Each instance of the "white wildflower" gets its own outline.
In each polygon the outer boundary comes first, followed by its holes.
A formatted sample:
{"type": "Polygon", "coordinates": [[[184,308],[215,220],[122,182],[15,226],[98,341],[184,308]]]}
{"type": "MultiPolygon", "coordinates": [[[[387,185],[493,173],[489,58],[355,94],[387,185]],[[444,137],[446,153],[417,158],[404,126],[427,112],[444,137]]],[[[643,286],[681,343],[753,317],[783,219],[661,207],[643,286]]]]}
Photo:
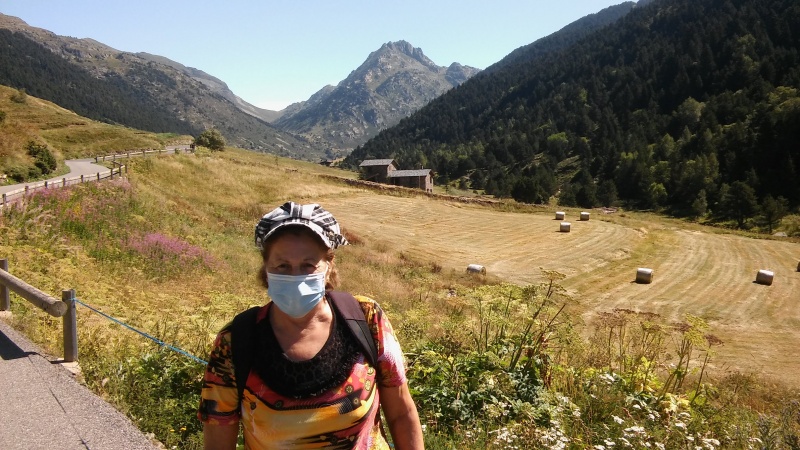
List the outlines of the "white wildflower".
{"type": "Polygon", "coordinates": [[[622,424],[624,421],[623,419],[617,416],[613,415],[612,416],[613,420],[618,424],[622,424]]]}
{"type": "Polygon", "coordinates": [[[635,435],[636,434],[641,434],[645,432],[645,431],[644,427],[640,426],[633,426],[628,428],[627,428],[623,431],[627,434],[635,435]]]}

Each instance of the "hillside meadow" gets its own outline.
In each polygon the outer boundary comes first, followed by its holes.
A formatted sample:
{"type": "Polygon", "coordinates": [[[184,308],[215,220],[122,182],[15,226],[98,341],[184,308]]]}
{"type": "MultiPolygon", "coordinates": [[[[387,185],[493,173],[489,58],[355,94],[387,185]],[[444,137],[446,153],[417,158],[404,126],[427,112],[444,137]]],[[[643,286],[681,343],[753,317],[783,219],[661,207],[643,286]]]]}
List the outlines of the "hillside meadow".
{"type": "MultiPolygon", "coordinates": [[[[376,191],[338,181],[330,176],[355,176],[335,169],[234,149],[218,152],[130,159],[128,179],[37,193],[25,206],[6,210],[0,218],[0,256],[8,258],[12,273],[57,297],[61,289],[74,288],[80,300],[204,359],[215,333],[240,310],[268,301],[255,279],[259,260],[251,239],[258,217],[287,200],[320,203],[339,219],[352,244],[336,252],[343,289],[378,299],[391,317],[409,358],[412,388],[426,426],[426,442],[429,448],[461,448],[475,442],[486,448],[581,448],[627,442],[682,448],[692,440],[707,442],[703,448],[749,448],[754,439],[788,442],[799,435],[794,410],[775,400],[798,398],[798,313],[794,305],[800,291],[799,242],[750,238],[647,214],[593,211],[589,222],[577,221],[578,210],[566,210],[573,231],[560,234],[552,209],[505,203],[483,206],[444,197],[420,196],[409,190],[376,191]],[[759,267],[776,271],[772,287],[752,283],[759,267]],[[656,270],[653,284],[632,283],[638,266],[656,270]],[[487,276],[466,274],[465,267],[472,263],[486,266],[487,276]]],[[[165,350],[79,306],[80,357],[85,382],[169,446],[198,448],[200,426],[193,417],[202,366],[182,356],[165,350]]],[[[13,322],[54,354],[60,354],[60,322],[12,298],[13,322]]]]}
{"type": "MultiPolygon", "coordinates": [[[[377,299],[390,316],[408,357],[410,385],[425,425],[427,448],[610,448],[614,445],[659,448],[796,448],[800,434],[797,310],[794,306],[800,287],[798,240],[770,239],[637,212],[592,210],[589,222],[577,221],[580,210],[566,209],[573,231],[559,234],[555,207],[427,195],[404,189],[374,189],[341,181],[357,174],[312,164],[230,148],[225,151],[130,159],[127,179],[40,192],[0,214],[0,257],[7,258],[13,274],[58,298],[62,289],[76,288],[78,300],[204,359],[216,332],[240,310],[268,301],[255,279],[259,263],[251,238],[257,218],[285,201],[318,202],[335,214],[352,244],[336,251],[343,289],[377,299]],[[764,267],[777,273],[773,286],[754,285],[755,273],[764,267]],[[653,284],[633,284],[637,266],[655,269],[653,284]],[[482,264],[487,276],[466,274],[467,264],[482,264]]],[[[79,354],[84,382],[169,447],[200,448],[200,423],[194,418],[203,367],[79,306],[79,354]]],[[[22,102],[10,101],[16,90],[0,87],[0,110],[6,114],[0,126],[0,170],[30,162],[23,149],[30,140],[49,147],[57,160],[189,142],[190,136],[158,135],[88,120],[30,95],[22,102]]],[[[61,354],[61,323],[12,295],[12,323],[55,355],[61,354]]]]}
{"type": "Polygon", "coordinates": [[[19,90],[0,85],[0,110],[4,115],[0,123],[0,175],[18,166],[33,166],[33,159],[27,155],[25,149],[27,144],[32,141],[38,144],[46,145],[52,152],[59,164],[61,173],[65,173],[66,169],[63,165],[63,160],[109,154],[119,151],[146,148],[156,149],[172,143],[186,143],[191,140],[191,136],[179,136],[171,134],[156,134],[116,125],[98,122],[80,116],[51,102],[29,95],[19,96],[19,90]]]}

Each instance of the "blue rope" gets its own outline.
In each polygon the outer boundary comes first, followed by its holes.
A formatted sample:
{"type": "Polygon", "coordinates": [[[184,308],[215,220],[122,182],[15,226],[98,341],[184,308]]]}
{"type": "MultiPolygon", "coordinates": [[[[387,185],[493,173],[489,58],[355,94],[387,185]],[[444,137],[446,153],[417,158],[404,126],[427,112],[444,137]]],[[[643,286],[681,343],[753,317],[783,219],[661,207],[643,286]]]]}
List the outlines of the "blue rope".
{"type": "Polygon", "coordinates": [[[150,339],[158,344],[190,358],[205,365],[207,362],[193,355],[182,349],[166,343],[163,341],[133,327],[113,317],[108,315],[89,305],[82,302],[76,298],[75,302],[114,322],[139,334],[146,338],[150,339]]]}

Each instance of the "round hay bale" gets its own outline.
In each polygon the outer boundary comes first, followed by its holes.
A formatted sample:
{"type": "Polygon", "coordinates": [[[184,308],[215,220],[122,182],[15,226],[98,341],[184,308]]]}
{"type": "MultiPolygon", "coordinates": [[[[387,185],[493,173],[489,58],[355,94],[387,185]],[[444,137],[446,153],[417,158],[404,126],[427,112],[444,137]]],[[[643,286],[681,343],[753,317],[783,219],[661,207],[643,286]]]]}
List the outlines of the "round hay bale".
{"type": "Polygon", "coordinates": [[[560,232],[570,232],[571,224],[570,222],[561,222],[560,225],[560,232]]]}
{"type": "Polygon", "coordinates": [[[555,219],[558,220],[564,220],[565,218],[565,212],[561,211],[557,211],[555,214],[555,219]]]}
{"type": "Polygon", "coordinates": [[[653,279],[653,269],[647,268],[637,268],[636,279],[636,283],[645,284],[650,284],[653,279]]]}
{"type": "Polygon", "coordinates": [[[759,270],[756,279],[756,283],[764,285],[768,285],[768,286],[772,284],[774,279],[774,272],[767,270],[759,270]]]}
{"type": "Polygon", "coordinates": [[[588,221],[590,217],[590,213],[588,212],[581,212],[580,215],[580,220],[583,221],[588,221]]]}
{"type": "Polygon", "coordinates": [[[470,273],[476,273],[484,275],[486,274],[486,269],[483,265],[475,264],[469,264],[467,268],[467,272],[470,273]]]}

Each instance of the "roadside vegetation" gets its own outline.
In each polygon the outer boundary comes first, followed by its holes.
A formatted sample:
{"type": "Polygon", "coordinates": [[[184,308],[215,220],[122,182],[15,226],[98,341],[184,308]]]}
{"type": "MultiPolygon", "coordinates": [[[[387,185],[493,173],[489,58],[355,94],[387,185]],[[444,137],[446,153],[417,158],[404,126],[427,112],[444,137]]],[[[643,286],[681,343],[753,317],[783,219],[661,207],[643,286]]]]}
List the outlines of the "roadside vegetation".
{"type": "Polygon", "coordinates": [[[28,95],[24,91],[0,86],[0,175],[7,174],[9,183],[35,181],[68,172],[62,161],[69,159],[109,154],[118,151],[137,149],[156,149],[172,143],[189,143],[192,137],[169,134],[160,134],[145,132],[121,126],[92,121],[47,101],[28,95]]]}
{"type": "MultiPolygon", "coordinates": [[[[562,287],[564,276],[556,271],[541,271],[530,285],[508,284],[490,276],[475,276],[444,267],[436,258],[421,258],[351,222],[342,221],[351,243],[336,254],[344,289],[377,298],[388,312],[408,356],[410,384],[425,427],[426,445],[430,449],[625,448],[798,448],[800,441],[800,396],[791,385],[782,386],[736,370],[709,372],[722,343],[703,318],[687,315],[677,321],[644,311],[611,308],[585,324],[578,313],[582,304],[562,287]]],[[[233,149],[226,151],[130,159],[129,179],[42,192],[32,196],[24,207],[6,209],[0,217],[0,254],[9,258],[12,272],[48,293],[74,287],[79,300],[204,359],[215,334],[235,313],[267,300],[256,280],[259,256],[252,248],[252,230],[257,217],[286,199],[326,204],[364,191],[320,176],[340,173],[336,169],[233,149]]],[[[79,306],[79,357],[85,383],[130,416],[135,423],[170,448],[201,448],[201,427],[195,416],[203,367],[191,359],[163,348],[79,306]]],[[[13,322],[53,354],[60,354],[60,320],[49,318],[19,298],[12,298],[13,322]]]]}

